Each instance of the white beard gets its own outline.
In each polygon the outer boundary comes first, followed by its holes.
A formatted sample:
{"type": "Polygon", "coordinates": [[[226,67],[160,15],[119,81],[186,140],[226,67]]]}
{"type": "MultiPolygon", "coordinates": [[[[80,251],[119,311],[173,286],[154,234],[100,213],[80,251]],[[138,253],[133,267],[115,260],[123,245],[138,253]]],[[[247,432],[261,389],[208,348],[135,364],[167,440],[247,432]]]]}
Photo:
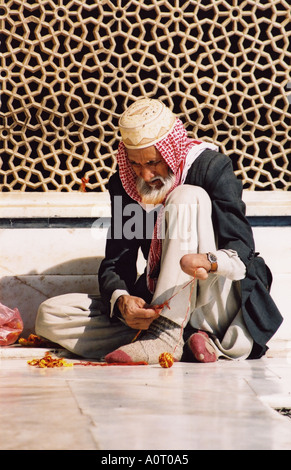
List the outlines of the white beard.
{"type": "Polygon", "coordinates": [[[163,183],[163,186],[159,188],[154,188],[150,186],[141,178],[137,178],[137,190],[141,198],[141,202],[145,204],[152,204],[154,205],[161,204],[164,200],[166,196],[171,189],[175,182],[175,175],[171,172],[166,178],[160,177],[154,177],[151,182],[159,180],[163,183]]]}

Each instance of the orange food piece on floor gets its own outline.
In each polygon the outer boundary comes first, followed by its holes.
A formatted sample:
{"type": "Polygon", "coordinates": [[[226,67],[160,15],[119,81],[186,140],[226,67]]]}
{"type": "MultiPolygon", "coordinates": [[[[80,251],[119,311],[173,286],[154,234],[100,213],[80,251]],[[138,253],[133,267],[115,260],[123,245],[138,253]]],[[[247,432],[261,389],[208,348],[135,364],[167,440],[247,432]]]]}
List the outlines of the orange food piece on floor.
{"type": "Polygon", "coordinates": [[[161,354],[160,353],[159,360],[159,364],[164,368],[168,368],[172,367],[172,366],[174,362],[174,358],[173,357],[170,353],[165,352],[161,354]]]}

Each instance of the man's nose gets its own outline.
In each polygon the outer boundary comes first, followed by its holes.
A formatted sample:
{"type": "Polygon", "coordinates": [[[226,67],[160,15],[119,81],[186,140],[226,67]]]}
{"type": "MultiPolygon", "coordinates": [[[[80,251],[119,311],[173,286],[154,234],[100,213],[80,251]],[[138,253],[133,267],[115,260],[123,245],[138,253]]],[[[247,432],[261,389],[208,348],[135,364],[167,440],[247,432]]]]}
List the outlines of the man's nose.
{"type": "Polygon", "coordinates": [[[140,171],[140,176],[146,183],[150,182],[150,181],[155,175],[155,174],[151,169],[146,167],[142,167],[140,171]]]}

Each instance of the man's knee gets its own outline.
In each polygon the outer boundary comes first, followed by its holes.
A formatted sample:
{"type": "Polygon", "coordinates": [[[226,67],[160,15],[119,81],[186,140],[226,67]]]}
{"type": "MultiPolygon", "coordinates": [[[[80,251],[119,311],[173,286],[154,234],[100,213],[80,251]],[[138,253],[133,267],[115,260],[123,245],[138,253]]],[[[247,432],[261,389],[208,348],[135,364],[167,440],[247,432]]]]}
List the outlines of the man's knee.
{"type": "Polygon", "coordinates": [[[55,327],[63,322],[66,314],[63,310],[62,296],[56,296],[58,297],[53,297],[46,300],[39,305],[36,317],[35,324],[35,332],[41,336],[49,337],[48,336],[50,329],[54,329],[55,327]]]}
{"type": "Polygon", "coordinates": [[[201,187],[197,186],[190,185],[184,184],[186,185],[180,185],[173,190],[168,197],[166,205],[169,204],[211,204],[211,202],[207,192],[201,187]]]}
{"type": "Polygon", "coordinates": [[[183,226],[190,223],[190,225],[196,224],[198,214],[203,212],[205,219],[207,216],[211,218],[212,207],[210,198],[205,190],[201,187],[188,185],[181,185],[174,189],[167,199],[165,206],[165,219],[170,226],[178,224],[182,224],[183,226]]]}
{"type": "Polygon", "coordinates": [[[47,305],[48,301],[46,301],[41,304],[40,305],[38,309],[35,321],[35,331],[37,335],[45,337],[48,337],[47,333],[48,333],[47,311],[47,305]]]}
{"type": "Polygon", "coordinates": [[[47,315],[54,315],[54,313],[58,311],[56,299],[57,298],[53,297],[46,300],[39,305],[36,320],[37,322],[47,317],[47,315]]]}

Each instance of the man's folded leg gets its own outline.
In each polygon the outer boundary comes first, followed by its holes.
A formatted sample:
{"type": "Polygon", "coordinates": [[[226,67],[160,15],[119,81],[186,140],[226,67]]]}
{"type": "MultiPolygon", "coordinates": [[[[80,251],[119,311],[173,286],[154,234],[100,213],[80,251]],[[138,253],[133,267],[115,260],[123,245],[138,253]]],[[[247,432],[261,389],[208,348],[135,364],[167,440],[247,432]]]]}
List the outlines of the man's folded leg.
{"type": "Polygon", "coordinates": [[[106,312],[106,308],[100,296],[91,296],[81,293],[74,293],[57,296],[47,300],[40,305],[36,320],[35,329],[37,334],[57,344],[71,352],[82,357],[102,360],[104,356],[114,349],[128,343],[133,339],[137,332],[127,326],[119,320],[112,321],[108,316],[106,312]]]}

